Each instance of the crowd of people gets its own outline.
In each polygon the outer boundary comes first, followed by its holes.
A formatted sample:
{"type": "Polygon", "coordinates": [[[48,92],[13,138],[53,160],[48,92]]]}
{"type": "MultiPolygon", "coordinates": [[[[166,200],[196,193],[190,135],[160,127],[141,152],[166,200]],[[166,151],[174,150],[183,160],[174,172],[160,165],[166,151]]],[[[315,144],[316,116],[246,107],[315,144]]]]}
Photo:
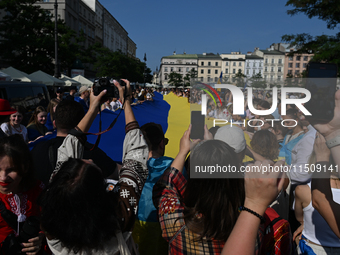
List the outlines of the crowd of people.
{"type": "MultiPolygon", "coordinates": [[[[287,105],[286,115],[281,115],[281,99],[272,107],[273,95],[265,91],[255,91],[250,96],[254,107],[258,110],[274,109],[270,115],[256,115],[251,112],[247,102],[244,103],[244,114],[233,114],[233,94],[227,90],[218,91],[221,101],[207,96],[207,119],[227,119],[228,124],[209,128],[204,126],[204,139],[190,139],[191,124],[178,142],[179,150],[175,158],[165,157],[165,149],[168,141],[160,124],[151,122],[140,127],[134,116],[132,105],[152,101],[156,92],[165,95],[170,93],[187,99],[191,104],[202,104],[202,90],[193,88],[171,89],[131,88],[128,80],[123,79],[127,86],[122,87],[119,82],[113,81],[119,92],[119,98],[105,97],[105,90],[95,96],[92,89],[83,85],[79,90],[73,86],[65,97],[63,88],[57,88],[55,97],[48,102],[44,98],[24,126],[25,108],[11,105],[6,99],[0,99],[0,243],[0,254],[9,254],[10,239],[17,239],[23,253],[32,254],[229,254],[340,254],[340,182],[338,170],[340,154],[340,90],[335,95],[334,119],[322,124],[310,120],[294,105],[287,105]],[[125,140],[122,148],[123,158],[121,163],[115,162],[99,147],[87,142],[86,135],[100,110],[125,111],[125,140]],[[214,165],[227,166],[238,171],[224,178],[193,178],[192,174],[196,165],[206,169],[214,165]],[[39,218],[39,230],[30,234],[29,238],[23,239],[24,225],[33,215],[39,218]],[[46,140],[39,140],[53,131],[56,137],[46,140]],[[246,173],[239,171],[245,167],[260,170],[246,173]],[[289,169],[289,171],[266,171],[269,169],[289,169]],[[31,152],[27,145],[35,141],[31,152]],[[318,167],[326,171],[314,171],[318,167]],[[11,215],[11,220],[4,212],[11,215]]],[[[304,97],[299,94],[282,95],[293,98],[304,97]]]]}

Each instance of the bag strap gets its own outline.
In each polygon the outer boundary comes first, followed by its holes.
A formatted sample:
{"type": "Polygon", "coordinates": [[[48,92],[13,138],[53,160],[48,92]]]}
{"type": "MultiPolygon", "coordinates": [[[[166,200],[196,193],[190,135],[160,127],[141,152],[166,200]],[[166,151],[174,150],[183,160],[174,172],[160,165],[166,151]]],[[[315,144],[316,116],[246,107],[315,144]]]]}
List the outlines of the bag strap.
{"type": "Polygon", "coordinates": [[[269,223],[265,229],[265,234],[266,234],[270,233],[270,229],[279,221],[283,219],[280,215],[279,217],[278,217],[271,221],[269,223]]]}
{"type": "Polygon", "coordinates": [[[169,255],[170,253],[170,249],[171,251],[170,246],[170,245],[175,238],[186,228],[186,227],[185,223],[177,232],[171,239],[169,242],[168,247],[169,255]]]}

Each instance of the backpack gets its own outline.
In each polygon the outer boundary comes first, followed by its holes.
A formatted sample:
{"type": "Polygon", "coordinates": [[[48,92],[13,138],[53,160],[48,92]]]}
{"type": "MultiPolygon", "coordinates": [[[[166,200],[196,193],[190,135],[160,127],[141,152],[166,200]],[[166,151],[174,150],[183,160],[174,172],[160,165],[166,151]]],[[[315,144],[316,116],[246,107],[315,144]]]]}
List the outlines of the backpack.
{"type": "Polygon", "coordinates": [[[260,254],[269,255],[288,255],[293,254],[293,242],[289,222],[277,214],[275,210],[271,208],[267,208],[265,212],[264,216],[266,220],[264,224],[261,225],[259,230],[260,238],[260,254]]]}

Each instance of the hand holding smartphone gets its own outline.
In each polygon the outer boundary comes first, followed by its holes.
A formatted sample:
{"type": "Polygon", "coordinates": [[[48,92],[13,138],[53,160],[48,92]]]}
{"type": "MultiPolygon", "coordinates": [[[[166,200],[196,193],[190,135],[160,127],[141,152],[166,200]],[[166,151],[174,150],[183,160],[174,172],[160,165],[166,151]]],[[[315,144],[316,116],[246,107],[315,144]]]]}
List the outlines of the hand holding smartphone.
{"type": "Polygon", "coordinates": [[[191,111],[191,123],[192,125],[190,137],[192,139],[199,139],[203,140],[204,138],[204,130],[205,120],[205,116],[201,114],[201,111],[191,111]]]}

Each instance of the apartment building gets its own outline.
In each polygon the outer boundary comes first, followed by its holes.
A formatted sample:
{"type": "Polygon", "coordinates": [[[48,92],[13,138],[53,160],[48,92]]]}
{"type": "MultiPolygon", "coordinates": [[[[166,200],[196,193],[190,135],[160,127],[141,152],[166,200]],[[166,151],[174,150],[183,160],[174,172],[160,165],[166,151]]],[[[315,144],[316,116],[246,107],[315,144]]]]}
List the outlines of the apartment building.
{"type": "Polygon", "coordinates": [[[226,81],[231,81],[232,77],[236,77],[234,76],[240,71],[243,75],[244,73],[245,67],[246,55],[241,53],[242,52],[230,52],[232,53],[220,54],[222,61],[221,70],[223,73],[223,79],[226,81]]]}
{"type": "Polygon", "coordinates": [[[249,51],[245,57],[245,71],[244,73],[248,79],[254,76],[260,74],[263,78],[263,57],[258,56],[256,55],[252,55],[251,51],[250,53],[249,51]]]}
{"type": "Polygon", "coordinates": [[[263,78],[270,81],[282,81],[284,77],[284,69],[285,57],[285,53],[274,49],[274,45],[269,46],[271,47],[264,50],[260,50],[259,48],[255,48],[254,52],[251,54],[262,57],[264,59],[263,68],[263,78]]]}
{"type": "Polygon", "coordinates": [[[169,85],[169,76],[171,72],[175,72],[181,74],[184,78],[193,68],[196,72],[198,69],[198,55],[196,54],[187,54],[185,53],[181,54],[177,54],[174,51],[173,55],[166,56],[161,58],[161,64],[158,77],[159,79],[159,83],[164,86],[169,85]]]}
{"type": "Polygon", "coordinates": [[[292,48],[286,50],[290,52],[285,52],[285,60],[284,77],[301,77],[304,71],[306,71],[308,62],[311,60],[314,55],[315,54],[297,54],[293,52],[296,51],[292,48]],[[293,53],[293,55],[290,54],[293,53]]]}
{"type": "Polygon", "coordinates": [[[218,82],[218,79],[220,76],[222,64],[222,60],[220,55],[211,53],[204,53],[202,54],[198,54],[198,79],[203,82],[218,82]]]}

